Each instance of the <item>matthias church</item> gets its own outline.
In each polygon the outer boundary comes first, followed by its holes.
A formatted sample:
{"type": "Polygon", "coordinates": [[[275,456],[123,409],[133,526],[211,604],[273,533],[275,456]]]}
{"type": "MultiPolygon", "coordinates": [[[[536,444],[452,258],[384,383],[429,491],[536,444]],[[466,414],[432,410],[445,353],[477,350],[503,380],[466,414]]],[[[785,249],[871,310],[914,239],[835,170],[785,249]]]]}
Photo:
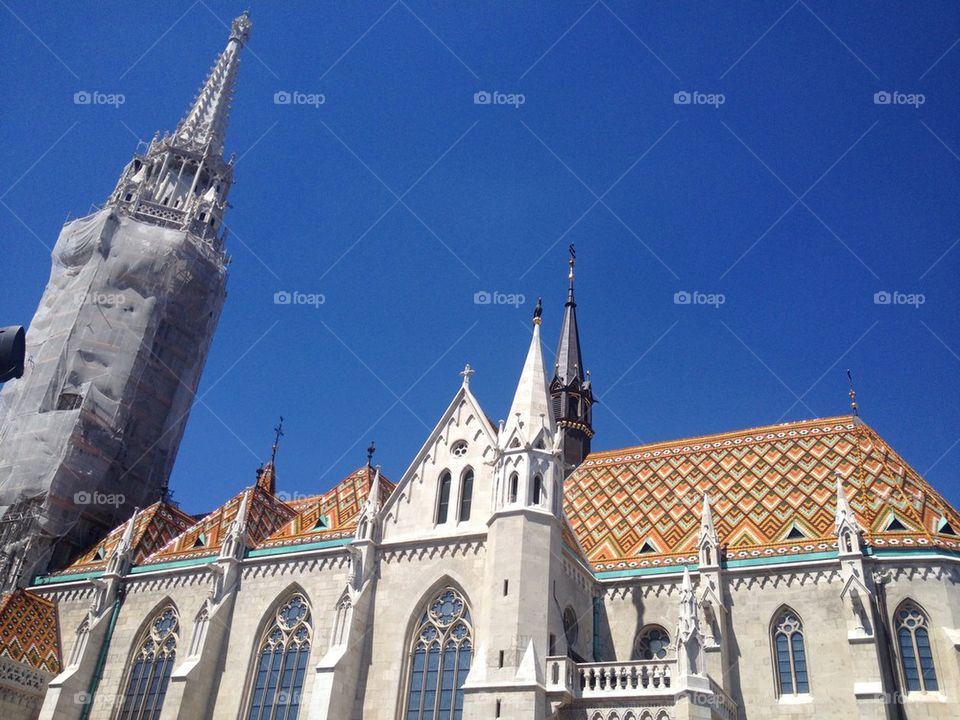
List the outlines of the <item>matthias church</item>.
{"type": "MultiPolygon", "coordinates": [[[[548,720],[725,720],[793,717],[850,719],[957,718],[960,711],[960,514],[857,413],[781,424],[626,448],[598,449],[592,423],[594,396],[579,337],[573,257],[569,263],[555,365],[544,362],[539,305],[529,328],[529,346],[515,348],[517,375],[499,379],[514,389],[510,408],[485,408],[471,390],[469,365],[436,402],[436,424],[406,468],[388,473],[368,462],[324,493],[290,501],[278,495],[276,459],[210,513],[192,518],[167,499],[166,483],[225,295],[224,215],[234,167],[223,151],[230,106],[251,21],[242,14],[192,105],[175,129],[137,150],[101,210],[65,224],[53,252],[53,272],[28,333],[29,372],[3,389],[0,467],[0,717],[48,720],[548,720]],[[77,492],[123,492],[129,503],[116,508],[77,505],[77,492]],[[110,293],[123,286],[125,299],[113,307],[66,300],[110,293]],[[508,411],[498,426],[487,418],[508,411]]],[[[561,313],[562,292],[546,308],[561,313]]]]}

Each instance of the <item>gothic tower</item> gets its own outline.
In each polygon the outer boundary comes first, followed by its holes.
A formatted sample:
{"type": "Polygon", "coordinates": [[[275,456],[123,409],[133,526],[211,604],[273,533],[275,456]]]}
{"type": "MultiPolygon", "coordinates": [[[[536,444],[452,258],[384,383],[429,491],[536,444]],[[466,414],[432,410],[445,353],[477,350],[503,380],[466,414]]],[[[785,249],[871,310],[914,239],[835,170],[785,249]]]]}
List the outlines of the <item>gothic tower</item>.
{"type": "Polygon", "coordinates": [[[146,507],[164,493],[225,297],[226,267],[222,222],[232,181],[233,159],[223,159],[224,139],[241,51],[252,26],[245,13],[233,22],[228,42],[175,133],[155,137],[124,169],[115,189],[99,212],[65,223],[52,254],[52,273],[27,335],[27,369],[22,379],[8,383],[0,395],[0,583],[5,588],[28,583],[37,572],[60,565],[128,517],[136,506],[146,507]]]}
{"type": "Polygon", "coordinates": [[[556,355],[555,371],[550,386],[554,414],[562,437],[563,458],[566,464],[565,475],[573,471],[590,452],[591,440],[594,434],[592,426],[592,408],[594,401],[589,375],[584,375],[576,313],[576,303],[574,297],[574,277],[575,253],[571,245],[568,278],[569,284],[561,333],[556,355]]]}

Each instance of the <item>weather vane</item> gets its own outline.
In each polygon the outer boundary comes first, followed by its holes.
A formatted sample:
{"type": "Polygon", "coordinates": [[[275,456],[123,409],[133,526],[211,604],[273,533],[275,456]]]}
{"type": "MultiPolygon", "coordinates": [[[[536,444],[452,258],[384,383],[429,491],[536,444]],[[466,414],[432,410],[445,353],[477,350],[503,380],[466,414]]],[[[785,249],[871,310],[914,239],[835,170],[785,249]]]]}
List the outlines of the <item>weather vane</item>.
{"type": "Polygon", "coordinates": [[[274,464],[279,445],[280,438],[284,436],[283,425],[284,418],[281,415],[279,423],[274,429],[275,433],[275,439],[272,447],[270,464],[274,464]]]}
{"type": "Polygon", "coordinates": [[[853,416],[855,417],[859,417],[859,409],[858,404],[856,401],[856,393],[851,370],[847,369],[847,374],[849,386],[849,390],[848,394],[850,398],[850,404],[853,416]]]}
{"type": "Polygon", "coordinates": [[[367,449],[367,465],[372,467],[372,459],[376,451],[375,442],[371,440],[371,442],[367,449]]]}

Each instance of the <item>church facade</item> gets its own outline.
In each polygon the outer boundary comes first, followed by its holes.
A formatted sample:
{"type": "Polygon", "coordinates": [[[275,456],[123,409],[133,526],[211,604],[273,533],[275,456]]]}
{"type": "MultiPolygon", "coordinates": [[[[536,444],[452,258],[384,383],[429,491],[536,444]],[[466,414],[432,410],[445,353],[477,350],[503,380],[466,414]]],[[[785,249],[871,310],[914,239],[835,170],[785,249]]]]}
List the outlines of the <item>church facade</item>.
{"type": "Polygon", "coordinates": [[[73,560],[3,597],[0,615],[0,713],[2,717],[93,720],[174,719],[309,720],[656,720],[761,718],[954,718],[960,711],[960,515],[857,414],[816,419],[609,451],[593,451],[593,388],[582,359],[571,256],[561,335],[553,368],[544,361],[538,303],[525,356],[516,348],[519,373],[506,421],[495,426],[471,389],[469,365],[409,468],[393,478],[367,463],[324,494],[289,501],[279,489],[275,460],[220,507],[198,520],[162,499],[139,510],[73,560]]]}

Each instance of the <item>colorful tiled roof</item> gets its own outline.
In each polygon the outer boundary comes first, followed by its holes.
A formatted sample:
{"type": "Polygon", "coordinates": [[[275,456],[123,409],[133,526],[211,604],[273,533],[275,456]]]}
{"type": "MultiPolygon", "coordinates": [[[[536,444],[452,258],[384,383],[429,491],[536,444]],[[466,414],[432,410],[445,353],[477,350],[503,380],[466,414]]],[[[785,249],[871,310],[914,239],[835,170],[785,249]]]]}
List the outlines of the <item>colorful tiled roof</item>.
{"type": "MultiPolygon", "coordinates": [[[[158,502],[138,512],[133,535],[133,562],[139,564],[149,556],[162,548],[174,538],[194,524],[196,520],[176,507],[164,502],[158,502]]],[[[125,522],[112,531],[100,542],[95,545],[63,570],[51,574],[61,576],[104,569],[110,556],[126,529],[125,522]]]]}
{"type": "Polygon", "coordinates": [[[565,484],[565,512],[594,570],[621,570],[696,562],[696,545],[703,495],[710,495],[717,532],[727,559],[802,554],[836,549],[834,529],[837,472],[841,473],[849,501],[865,533],[865,542],[877,548],[942,547],[960,551],[960,515],[872,429],[850,415],[785,424],[592,454],[578,467],[565,484]]]}
{"type": "Polygon", "coordinates": [[[148,565],[158,563],[218,555],[223,540],[240,507],[242,499],[247,496],[246,524],[248,541],[255,545],[272,534],[295,515],[295,510],[257,484],[244,490],[220,507],[167,543],[163,548],[149,556],[143,564],[148,565]]]}
{"type": "MultiPolygon", "coordinates": [[[[352,537],[356,529],[357,518],[369,494],[375,471],[371,466],[363,466],[350,474],[334,487],[324,494],[291,500],[286,503],[297,511],[297,515],[257,546],[261,548],[282,546],[352,537]]],[[[396,485],[380,473],[380,502],[385,502],[396,485]]]]}
{"type": "Polygon", "coordinates": [[[61,671],[61,660],[58,635],[56,609],[53,602],[22,589],[0,595],[0,656],[55,675],[61,671]]]}

